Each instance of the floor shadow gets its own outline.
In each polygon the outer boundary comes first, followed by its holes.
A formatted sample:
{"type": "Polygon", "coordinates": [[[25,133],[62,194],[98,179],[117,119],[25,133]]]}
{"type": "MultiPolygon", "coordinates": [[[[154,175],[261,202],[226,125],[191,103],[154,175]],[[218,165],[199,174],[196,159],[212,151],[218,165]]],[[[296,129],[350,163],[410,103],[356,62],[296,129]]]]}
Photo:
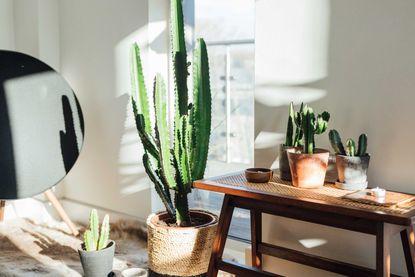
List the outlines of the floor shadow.
{"type": "Polygon", "coordinates": [[[28,230],[22,228],[22,231],[37,239],[33,242],[41,248],[40,254],[47,256],[55,260],[61,260],[62,257],[65,257],[71,260],[78,261],[79,257],[76,251],[72,248],[68,246],[61,244],[55,240],[44,234],[35,233],[28,230]]]}

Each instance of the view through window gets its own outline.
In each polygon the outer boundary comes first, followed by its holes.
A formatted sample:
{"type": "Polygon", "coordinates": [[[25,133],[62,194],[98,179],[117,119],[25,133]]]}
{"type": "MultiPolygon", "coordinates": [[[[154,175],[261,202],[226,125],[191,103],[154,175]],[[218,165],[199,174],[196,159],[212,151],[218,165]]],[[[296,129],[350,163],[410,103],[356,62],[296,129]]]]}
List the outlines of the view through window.
{"type": "MultiPolygon", "coordinates": [[[[212,128],[209,153],[209,159],[205,177],[220,175],[243,169],[253,164],[254,127],[254,34],[255,0],[184,0],[184,15],[186,23],[186,34],[188,42],[194,45],[195,38],[203,37],[207,45],[210,65],[210,77],[212,93],[212,128]]],[[[195,190],[190,200],[192,206],[206,209],[219,213],[221,207],[223,196],[219,194],[195,190]]],[[[230,232],[230,236],[242,239],[249,239],[249,215],[247,211],[237,209],[234,215],[230,232]]]]}

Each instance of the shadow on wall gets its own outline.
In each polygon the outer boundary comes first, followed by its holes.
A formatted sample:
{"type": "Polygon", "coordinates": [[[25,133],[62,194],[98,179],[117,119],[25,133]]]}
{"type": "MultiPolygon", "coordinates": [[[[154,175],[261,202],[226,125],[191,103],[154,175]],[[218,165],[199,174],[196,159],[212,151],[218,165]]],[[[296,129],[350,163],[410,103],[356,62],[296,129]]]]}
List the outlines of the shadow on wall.
{"type": "Polygon", "coordinates": [[[260,21],[263,26],[274,26],[271,35],[268,28],[256,27],[256,58],[255,115],[255,166],[278,168],[278,146],[285,141],[285,131],[288,106],[292,101],[298,106],[301,102],[308,103],[319,101],[327,96],[327,90],[317,85],[319,81],[326,79],[328,75],[328,53],[330,17],[330,0],[318,0],[311,5],[305,0],[297,1],[263,1],[256,4],[259,10],[263,4],[267,11],[271,9],[277,13],[272,16],[267,16],[260,21]]]}

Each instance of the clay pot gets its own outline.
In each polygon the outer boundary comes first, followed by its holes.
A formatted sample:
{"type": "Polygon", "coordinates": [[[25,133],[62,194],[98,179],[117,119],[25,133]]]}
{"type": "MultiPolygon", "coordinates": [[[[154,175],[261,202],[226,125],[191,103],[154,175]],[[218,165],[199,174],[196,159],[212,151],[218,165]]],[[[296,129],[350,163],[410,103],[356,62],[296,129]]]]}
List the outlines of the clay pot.
{"type": "Polygon", "coordinates": [[[324,185],[325,177],[327,169],[329,156],[329,151],[322,149],[315,149],[315,152],[312,154],[307,154],[294,152],[294,150],[287,150],[288,157],[292,178],[292,184],[297,187],[304,188],[316,188],[320,187],[324,185]]]}
{"type": "Polygon", "coordinates": [[[81,247],[78,251],[83,269],[86,277],[99,277],[106,276],[112,271],[114,254],[115,250],[115,242],[111,240],[106,248],[101,250],[95,251],[86,251],[83,242],[81,247]]]}
{"type": "Polygon", "coordinates": [[[280,178],[283,180],[287,181],[291,181],[291,173],[288,158],[287,154],[287,150],[294,150],[295,148],[291,146],[285,146],[284,144],[280,144],[279,151],[279,166],[280,178]]]}
{"type": "Polygon", "coordinates": [[[190,214],[192,218],[204,219],[204,224],[198,226],[188,227],[181,227],[169,226],[163,223],[169,219],[169,215],[165,212],[150,215],[147,220],[148,240],[148,256],[149,276],[197,276],[207,273],[213,243],[216,233],[218,221],[217,216],[209,212],[200,210],[190,210],[190,214]]]}
{"type": "Polygon", "coordinates": [[[336,185],[341,188],[345,189],[354,190],[361,190],[367,188],[367,171],[369,166],[370,156],[371,155],[367,155],[360,157],[357,156],[353,157],[342,155],[336,155],[336,159],[337,169],[339,181],[336,185]]]}

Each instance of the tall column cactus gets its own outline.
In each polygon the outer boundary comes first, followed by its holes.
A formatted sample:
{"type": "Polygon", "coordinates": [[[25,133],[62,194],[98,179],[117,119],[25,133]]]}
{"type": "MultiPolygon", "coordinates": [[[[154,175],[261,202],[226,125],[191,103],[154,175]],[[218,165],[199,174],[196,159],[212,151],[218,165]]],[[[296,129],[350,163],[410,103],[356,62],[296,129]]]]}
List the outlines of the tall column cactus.
{"type": "Polygon", "coordinates": [[[208,57],[206,45],[203,39],[198,39],[194,50],[193,63],[193,103],[189,103],[187,80],[189,73],[185,43],[182,7],[181,0],[171,0],[171,44],[174,80],[175,111],[174,116],[174,129],[170,129],[169,124],[166,87],[162,76],[158,74],[154,79],[153,100],[154,106],[150,107],[142,66],[139,46],[135,43],[131,49],[131,64],[132,104],[138,133],[144,148],[143,163],[147,173],[171,218],[176,220],[178,226],[187,226],[191,223],[187,197],[191,190],[193,180],[203,178],[207,160],[211,123],[211,98],[208,57]],[[150,114],[152,108],[154,112],[155,119],[153,124],[150,114]],[[174,200],[171,195],[172,190],[174,194],[174,200]]]}
{"type": "Polygon", "coordinates": [[[314,154],[315,142],[314,136],[317,134],[321,134],[325,132],[328,126],[328,122],[330,118],[330,114],[325,111],[322,113],[317,115],[317,118],[316,118],[312,108],[306,105],[302,113],[302,117],[301,121],[304,138],[304,147],[303,152],[309,154],[314,154]]]}

